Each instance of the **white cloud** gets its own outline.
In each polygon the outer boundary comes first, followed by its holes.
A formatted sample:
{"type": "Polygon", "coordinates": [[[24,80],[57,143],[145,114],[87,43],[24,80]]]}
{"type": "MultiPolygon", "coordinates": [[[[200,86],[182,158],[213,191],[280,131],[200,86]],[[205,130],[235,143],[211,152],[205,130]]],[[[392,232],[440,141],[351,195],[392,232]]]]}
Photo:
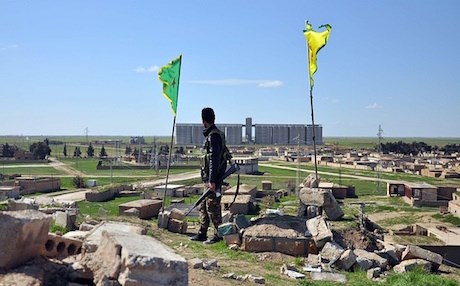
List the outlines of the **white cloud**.
{"type": "Polygon", "coordinates": [[[334,103],[334,104],[339,102],[339,99],[337,98],[326,97],[322,97],[323,100],[327,102],[334,103]]]}
{"type": "Polygon", "coordinates": [[[135,72],[140,73],[153,73],[159,71],[159,67],[156,65],[152,65],[154,66],[146,67],[140,66],[135,69],[135,72]]]}
{"type": "Polygon", "coordinates": [[[19,47],[19,45],[17,44],[12,44],[8,45],[0,45],[0,50],[3,51],[9,50],[11,49],[15,49],[19,47]]]}
{"type": "Polygon", "coordinates": [[[283,85],[283,82],[278,80],[256,80],[236,79],[222,79],[218,80],[193,80],[188,82],[194,84],[216,85],[234,86],[241,85],[255,85],[262,88],[275,88],[283,85]]]}
{"type": "Polygon", "coordinates": [[[376,103],[375,103],[368,105],[364,108],[369,109],[379,109],[383,108],[383,106],[376,103]]]}

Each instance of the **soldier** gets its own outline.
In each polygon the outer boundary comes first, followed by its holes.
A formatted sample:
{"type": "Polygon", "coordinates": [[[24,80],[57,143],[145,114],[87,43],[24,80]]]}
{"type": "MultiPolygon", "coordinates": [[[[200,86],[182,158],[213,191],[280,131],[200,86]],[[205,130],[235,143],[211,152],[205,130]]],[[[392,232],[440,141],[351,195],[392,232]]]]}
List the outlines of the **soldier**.
{"type": "Polygon", "coordinates": [[[212,108],[207,107],[202,109],[202,121],[204,129],[203,134],[205,138],[203,149],[205,155],[202,161],[201,176],[207,188],[211,190],[211,194],[203,201],[199,207],[200,215],[200,229],[196,235],[190,238],[191,240],[198,241],[203,241],[207,244],[211,244],[220,241],[222,238],[218,236],[217,231],[218,226],[222,223],[221,203],[222,191],[222,178],[227,166],[227,160],[230,155],[226,146],[224,133],[215,126],[215,114],[212,108]],[[215,229],[215,234],[211,239],[207,240],[207,232],[211,221],[215,229]]]}

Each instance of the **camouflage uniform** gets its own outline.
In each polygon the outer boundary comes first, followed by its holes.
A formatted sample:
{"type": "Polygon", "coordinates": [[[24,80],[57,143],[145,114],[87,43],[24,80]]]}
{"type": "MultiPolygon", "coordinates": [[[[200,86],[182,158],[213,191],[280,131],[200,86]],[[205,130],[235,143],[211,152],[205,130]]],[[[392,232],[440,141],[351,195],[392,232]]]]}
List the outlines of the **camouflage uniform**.
{"type": "Polygon", "coordinates": [[[212,193],[207,199],[203,201],[199,207],[200,215],[200,233],[206,234],[211,222],[216,230],[222,222],[221,205],[221,195],[222,177],[225,172],[227,165],[226,161],[223,157],[225,148],[225,135],[213,125],[202,132],[206,138],[203,148],[205,155],[204,173],[203,180],[204,183],[213,182],[216,186],[216,193],[212,193]]]}

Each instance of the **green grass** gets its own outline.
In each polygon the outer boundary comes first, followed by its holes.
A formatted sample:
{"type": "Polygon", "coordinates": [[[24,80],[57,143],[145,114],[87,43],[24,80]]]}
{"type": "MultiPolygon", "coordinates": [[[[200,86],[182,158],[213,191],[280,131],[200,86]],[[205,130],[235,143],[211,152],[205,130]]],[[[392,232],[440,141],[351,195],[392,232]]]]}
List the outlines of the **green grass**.
{"type": "Polygon", "coordinates": [[[2,168],[0,165],[0,173],[7,174],[11,174],[32,175],[38,175],[49,176],[64,175],[65,173],[59,170],[57,170],[52,167],[19,167],[21,166],[10,168],[11,167],[6,168],[2,168]]]}
{"type": "Polygon", "coordinates": [[[449,223],[455,226],[460,226],[460,218],[451,214],[447,214],[445,215],[437,213],[438,214],[434,214],[432,217],[443,222],[449,223]]]}
{"type": "Polygon", "coordinates": [[[118,206],[124,203],[140,199],[139,196],[133,196],[131,197],[121,197],[105,202],[94,202],[82,201],[77,203],[78,209],[79,207],[81,215],[88,215],[94,218],[100,217],[100,209],[104,209],[107,217],[111,217],[118,216],[118,206]]]}

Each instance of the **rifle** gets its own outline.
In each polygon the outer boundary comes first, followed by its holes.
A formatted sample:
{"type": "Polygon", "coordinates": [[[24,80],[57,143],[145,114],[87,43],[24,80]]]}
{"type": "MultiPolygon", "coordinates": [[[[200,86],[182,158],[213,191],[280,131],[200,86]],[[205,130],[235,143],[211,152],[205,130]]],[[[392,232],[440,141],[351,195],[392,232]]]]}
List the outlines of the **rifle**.
{"type": "MultiPolygon", "coordinates": [[[[207,189],[198,199],[189,210],[185,213],[185,217],[189,215],[192,210],[199,206],[201,202],[207,198],[211,193],[212,192],[211,189],[207,189]]],[[[240,168],[239,168],[238,164],[234,163],[226,170],[226,171],[222,177],[222,181],[234,173],[239,171],[240,168]]]]}

